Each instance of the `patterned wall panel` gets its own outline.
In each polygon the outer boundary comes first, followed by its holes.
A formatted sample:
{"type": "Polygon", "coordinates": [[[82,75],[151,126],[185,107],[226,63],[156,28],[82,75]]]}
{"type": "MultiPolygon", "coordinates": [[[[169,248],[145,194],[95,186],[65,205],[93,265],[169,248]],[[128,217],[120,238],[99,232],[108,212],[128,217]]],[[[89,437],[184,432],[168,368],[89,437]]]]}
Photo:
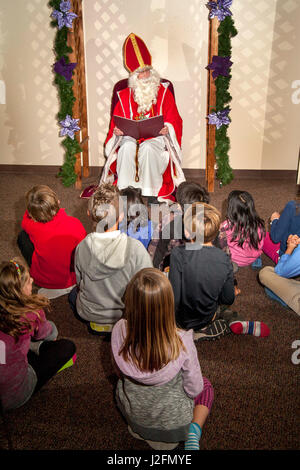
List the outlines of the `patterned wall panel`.
{"type": "Polygon", "coordinates": [[[291,82],[300,76],[299,61],[295,61],[299,45],[299,35],[300,3],[296,0],[261,0],[254,2],[233,1],[232,9],[239,34],[233,39],[233,59],[231,93],[233,98],[232,105],[232,116],[233,120],[230,129],[230,134],[232,146],[231,154],[234,168],[275,168],[296,169],[295,164],[298,156],[292,152],[298,138],[295,130],[290,127],[294,120],[291,114],[295,113],[295,117],[299,128],[300,124],[299,118],[300,112],[296,117],[296,109],[292,109],[291,102],[291,82]],[[284,142],[285,147],[291,143],[291,152],[288,160],[282,157],[281,146],[284,142]]]}
{"type": "Polygon", "coordinates": [[[300,113],[300,108],[299,103],[294,103],[292,98],[293,92],[293,84],[296,79],[300,79],[300,66],[299,55],[300,33],[299,29],[300,11],[300,2],[296,0],[285,0],[277,3],[274,26],[274,30],[269,75],[263,144],[262,163],[262,168],[272,168],[274,164],[274,158],[278,168],[285,168],[285,162],[290,160],[290,169],[296,170],[298,161],[299,145],[300,113]]]}
{"type": "Polygon", "coordinates": [[[114,85],[118,80],[129,76],[123,66],[122,47],[127,34],[134,32],[143,38],[151,52],[154,66],[162,76],[172,81],[175,89],[176,101],[184,122],[183,146],[185,167],[203,167],[205,162],[205,143],[206,79],[208,23],[207,19],[208,11],[203,0],[192,0],[187,3],[177,0],[151,0],[147,1],[133,0],[128,1],[122,0],[94,0],[83,3],[84,11],[86,62],[88,82],[89,131],[90,139],[90,159],[92,165],[103,164],[103,146],[107,133],[110,116],[111,93],[114,85]]]}

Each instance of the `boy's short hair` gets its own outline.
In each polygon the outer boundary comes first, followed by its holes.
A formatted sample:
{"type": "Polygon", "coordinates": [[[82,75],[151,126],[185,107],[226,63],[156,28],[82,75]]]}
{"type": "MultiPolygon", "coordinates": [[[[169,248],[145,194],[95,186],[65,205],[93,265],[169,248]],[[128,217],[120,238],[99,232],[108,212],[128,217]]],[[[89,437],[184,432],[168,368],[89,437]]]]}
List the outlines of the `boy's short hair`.
{"type": "Polygon", "coordinates": [[[121,210],[119,206],[119,198],[120,192],[117,186],[110,184],[106,183],[99,186],[89,201],[88,206],[93,222],[97,224],[101,221],[105,219],[107,220],[107,225],[106,223],[105,230],[106,230],[112,227],[119,218],[121,210]]]}
{"type": "Polygon", "coordinates": [[[210,199],[209,194],[205,188],[199,184],[193,181],[183,181],[178,187],[176,193],[176,200],[184,210],[184,204],[191,204],[195,202],[203,202],[208,204],[210,199]]]}
{"type": "Polygon", "coordinates": [[[26,193],[27,210],[30,217],[34,220],[38,222],[45,223],[51,221],[58,212],[60,208],[58,198],[55,192],[49,187],[45,185],[36,185],[26,193]]]}
{"type": "Polygon", "coordinates": [[[220,212],[213,206],[205,203],[197,202],[191,205],[185,213],[184,220],[185,228],[191,236],[190,241],[196,241],[203,240],[204,243],[208,243],[213,241],[217,236],[220,228],[221,216],[220,212]]]}

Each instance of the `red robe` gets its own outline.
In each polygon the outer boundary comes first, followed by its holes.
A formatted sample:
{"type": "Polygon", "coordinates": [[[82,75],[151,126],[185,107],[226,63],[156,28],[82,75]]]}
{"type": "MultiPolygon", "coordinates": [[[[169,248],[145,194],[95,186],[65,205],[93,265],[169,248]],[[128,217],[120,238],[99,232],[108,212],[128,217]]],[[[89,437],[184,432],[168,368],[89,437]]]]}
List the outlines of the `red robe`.
{"type": "MultiPolygon", "coordinates": [[[[156,116],[162,114],[164,118],[164,124],[169,124],[169,133],[173,145],[177,154],[177,162],[170,154],[170,160],[163,176],[163,183],[157,197],[167,198],[172,194],[175,188],[181,182],[185,180],[181,168],[181,149],[182,127],[182,120],[178,112],[174,97],[168,88],[168,83],[161,83],[157,95],[157,103],[152,108],[149,117],[156,116]]],[[[128,87],[118,93],[119,100],[116,105],[113,114],[130,119],[134,119],[138,116],[137,105],[133,98],[133,91],[128,87]]],[[[101,180],[103,182],[109,179],[115,184],[117,183],[116,164],[117,148],[108,157],[101,180]]],[[[112,145],[113,140],[115,136],[113,132],[115,125],[114,121],[112,117],[108,134],[105,143],[106,154],[108,154],[107,147],[112,145]]]]}

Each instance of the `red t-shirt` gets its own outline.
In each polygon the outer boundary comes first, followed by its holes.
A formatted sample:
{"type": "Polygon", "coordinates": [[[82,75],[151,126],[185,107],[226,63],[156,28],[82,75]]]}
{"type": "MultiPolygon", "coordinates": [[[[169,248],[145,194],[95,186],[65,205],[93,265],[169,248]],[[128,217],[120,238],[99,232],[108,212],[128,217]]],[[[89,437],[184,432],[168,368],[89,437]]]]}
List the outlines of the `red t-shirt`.
{"type": "Polygon", "coordinates": [[[52,220],[45,223],[37,222],[31,219],[27,211],[25,212],[22,223],[23,230],[27,232],[34,246],[34,250],[30,272],[31,275],[38,286],[51,289],[60,289],[69,287],[77,283],[74,268],[74,257],[76,246],[86,237],[86,232],[80,221],[76,218],[67,215],[64,209],[60,209],[52,220]]]}

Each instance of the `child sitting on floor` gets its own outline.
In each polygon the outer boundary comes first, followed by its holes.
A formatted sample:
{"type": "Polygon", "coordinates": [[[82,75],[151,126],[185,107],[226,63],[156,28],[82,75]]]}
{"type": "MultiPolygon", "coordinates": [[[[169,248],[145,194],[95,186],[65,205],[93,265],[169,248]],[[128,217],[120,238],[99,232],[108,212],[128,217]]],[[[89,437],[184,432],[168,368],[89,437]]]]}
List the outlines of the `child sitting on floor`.
{"type": "Polygon", "coordinates": [[[174,313],[174,298],[171,285],[162,272],[153,268],[147,268],[137,273],[130,282],[125,293],[125,314],[123,319],[119,320],[113,328],[111,341],[113,357],[119,377],[116,393],[117,404],[128,423],[129,432],[139,439],[144,439],[155,449],[171,449],[176,447],[180,441],[185,441],[185,450],[198,450],[202,429],[211,408],[213,400],[213,389],[209,381],[202,376],[196,349],[194,344],[192,331],[184,331],[176,328],[174,313]]]}
{"type": "Polygon", "coordinates": [[[76,284],[76,278],[74,268],[74,255],[75,249],[79,242],[86,236],[86,232],[83,226],[79,220],[66,214],[65,209],[60,208],[60,202],[54,191],[47,186],[43,185],[39,185],[33,187],[26,195],[27,209],[24,215],[22,223],[22,230],[18,237],[18,245],[22,254],[30,268],[30,273],[35,283],[42,288],[38,292],[42,295],[44,295],[51,299],[68,293],[72,287],[76,284]]]}
{"type": "Polygon", "coordinates": [[[89,234],[77,247],[75,255],[75,267],[78,289],[76,287],[69,293],[69,301],[74,312],[89,324],[88,328],[91,333],[100,334],[110,333],[115,322],[121,317],[124,305],[122,297],[128,283],[135,273],[145,267],[152,267],[151,259],[146,249],[139,241],[127,236],[125,233],[121,233],[118,227],[124,216],[119,190],[116,186],[109,184],[102,184],[96,191],[90,200],[88,213],[91,217],[94,225],[94,232],[89,234]]]}
{"type": "Polygon", "coordinates": [[[296,235],[291,234],[286,241],[287,247],[285,253],[280,257],[276,266],[275,267],[267,266],[260,270],[259,275],[260,282],[265,286],[265,291],[268,297],[278,302],[285,307],[289,307],[300,316],[300,281],[292,278],[294,278],[300,275],[300,238],[296,235]]]}
{"type": "MultiPolygon", "coordinates": [[[[155,229],[153,233],[152,239],[148,247],[148,251],[153,261],[153,266],[163,271],[168,270],[170,265],[170,253],[175,246],[185,245],[183,222],[184,209],[189,205],[196,202],[202,202],[209,203],[209,195],[205,188],[193,181],[185,181],[178,186],[176,194],[177,203],[171,206],[162,220],[155,229]]],[[[213,242],[214,245],[220,248],[227,253],[230,254],[227,244],[226,233],[219,232],[213,242]]]]}
{"type": "Polygon", "coordinates": [[[177,323],[181,328],[194,330],[194,340],[213,340],[231,332],[238,334],[251,334],[255,336],[266,336],[270,333],[268,328],[263,322],[252,322],[242,320],[237,313],[225,307],[234,303],[235,297],[233,267],[229,256],[220,249],[214,246],[212,242],[218,233],[220,225],[220,213],[215,207],[202,203],[195,203],[185,212],[184,223],[185,236],[189,241],[186,245],[173,248],[171,253],[169,278],[172,285],[175,299],[175,314],[177,323]]]}
{"type": "Polygon", "coordinates": [[[274,263],[277,264],[280,256],[284,254],[287,248],[287,239],[292,234],[300,236],[300,186],[298,186],[296,199],[288,202],[285,206],[281,214],[278,212],[273,212],[270,218],[270,232],[267,232],[264,242],[263,251],[267,256],[271,258],[274,263]]]}
{"type": "Polygon", "coordinates": [[[46,320],[44,309],[49,309],[49,299],[36,294],[32,294],[32,280],[26,266],[20,260],[14,259],[8,262],[1,262],[0,267],[0,342],[2,354],[0,356],[0,398],[4,409],[18,408],[27,402],[33,394],[37,391],[52,377],[63,368],[73,364],[76,358],[74,342],[64,339],[56,340],[58,332],[54,323],[46,320]]]}
{"type": "Polygon", "coordinates": [[[228,196],[228,200],[226,220],[221,225],[221,229],[226,231],[227,238],[227,242],[231,255],[231,260],[239,266],[245,266],[252,265],[253,269],[261,268],[262,263],[260,258],[264,241],[265,233],[264,221],[257,214],[252,196],[246,191],[233,190],[228,196]]]}
{"type": "Polygon", "coordinates": [[[129,186],[130,187],[125,188],[120,191],[120,196],[122,197],[124,209],[127,208],[127,217],[125,217],[120,224],[120,231],[140,241],[147,250],[152,235],[153,229],[152,223],[148,215],[148,210],[146,205],[144,205],[140,189],[129,186]]]}

